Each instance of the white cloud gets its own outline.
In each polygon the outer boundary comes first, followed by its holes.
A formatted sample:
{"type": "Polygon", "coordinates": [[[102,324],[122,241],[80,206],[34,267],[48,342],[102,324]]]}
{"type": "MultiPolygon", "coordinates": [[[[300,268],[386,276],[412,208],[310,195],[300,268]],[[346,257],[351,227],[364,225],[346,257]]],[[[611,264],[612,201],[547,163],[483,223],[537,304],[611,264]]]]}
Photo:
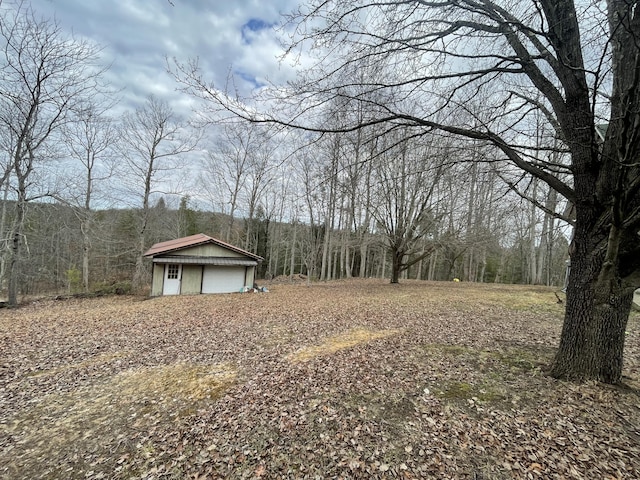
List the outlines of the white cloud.
{"type": "Polygon", "coordinates": [[[54,16],[62,27],[75,35],[90,39],[103,47],[102,57],[105,64],[112,64],[106,77],[114,89],[122,89],[120,109],[136,108],[150,93],[165,99],[177,109],[192,104],[178,93],[173,79],[166,71],[165,57],[174,58],[183,62],[197,57],[206,79],[224,87],[230,69],[237,74],[236,85],[245,95],[268,79],[279,84],[292,77],[294,71],[289,67],[281,68],[276,57],[282,52],[272,27],[281,21],[280,13],[288,12],[297,5],[298,0],[276,0],[268,2],[252,0],[240,0],[229,2],[206,0],[115,0],[105,1],[69,0],[32,0],[32,5],[36,12],[46,17],[54,16]]]}

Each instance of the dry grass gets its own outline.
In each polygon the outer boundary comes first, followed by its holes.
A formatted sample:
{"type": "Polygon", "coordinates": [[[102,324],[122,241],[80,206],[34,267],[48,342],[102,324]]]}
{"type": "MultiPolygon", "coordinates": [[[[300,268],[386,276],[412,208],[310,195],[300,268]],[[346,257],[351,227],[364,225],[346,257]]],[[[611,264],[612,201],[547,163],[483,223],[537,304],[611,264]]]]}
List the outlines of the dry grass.
{"type": "Polygon", "coordinates": [[[374,331],[363,328],[349,330],[340,334],[329,337],[322,343],[318,345],[313,345],[305,347],[291,354],[287,355],[287,359],[293,362],[304,362],[320,356],[333,354],[341,350],[378,339],[385,338],[402,332],[399,329],[374,331]]]}
{"type": "Polygon", "coordinates": [[[143,368],[125,372],[119,375],[114,383],[113,388],[120,391],[121,396],[133,399],[138,398],[142,395],[148,395],[159,401],[173,402],[180,400],[195,402],[205,399],[214,400],[220,397],[236,380],[237,372],[231,367],[227,365],[198,365],[179,363],[178,364],[143,368]]]}
{"type": "MultiPolygon", "coordinates": [[[[139,368],[125,371],[64,393],[53,393],[40,396],[20,411],[6,427],[5,434],[20,436],[19,448],[28,450],[28,456],[16,471],[36,471],[48,465],[39,475],[58,477],[66,476],[63,471],[56,468],[55,463],[61,457],[73,457],[78,448],[90,451],[109,449],[124,455],[130,448],[128,439],[131,432],[149,429],[159,422],[172,422],[192,414],[206,402],[214,401],[235,383],[237,375],[235,370],[227,365],[197,365],[180,363],[178,364],[139,368]]],[[[80,364],[89,365],[100,359],[115,358],[120,356],[98,355],[93,362],[81,362],[69,368],[80,368],[80,364]]],[[[63,368],[59,367],[43,372],[49,375],[62,372],[63,368]]],[[[72,477],[73,468],[67,474],[72,477]]]]}

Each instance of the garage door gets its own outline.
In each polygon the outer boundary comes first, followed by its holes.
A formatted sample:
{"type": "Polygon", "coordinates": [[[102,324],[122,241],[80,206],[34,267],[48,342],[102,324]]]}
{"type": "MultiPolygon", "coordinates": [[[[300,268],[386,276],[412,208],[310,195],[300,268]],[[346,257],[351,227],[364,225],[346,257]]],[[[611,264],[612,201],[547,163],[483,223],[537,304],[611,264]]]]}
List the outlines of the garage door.
{"type": "Polygon", "coordinates": [[[203,276],[202,293],[223,293],[238,292],[244,287],[245,277],[245,267],[215,266],[205,266],[203,276]]]}

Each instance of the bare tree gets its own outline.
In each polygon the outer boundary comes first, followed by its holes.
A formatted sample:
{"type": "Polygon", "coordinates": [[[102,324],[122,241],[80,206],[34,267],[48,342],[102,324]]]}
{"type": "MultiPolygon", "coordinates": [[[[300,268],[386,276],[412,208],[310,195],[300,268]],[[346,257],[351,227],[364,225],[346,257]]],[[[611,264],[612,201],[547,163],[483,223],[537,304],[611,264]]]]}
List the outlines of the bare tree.
{"type": "Polygon", "coordinates": [[[262,195],[267,186],[270,173],[278,164],[276,156],[276,146],[269,133],[264,127],[246,122],[237,122],[223,125],[222,130],[213,147],[204,160],[199,178],[200,185],[210,198],[221,207],[222,212],[230,216],[224,239],[229,242],[233,241],[232,236],[238,212],[245,212],[244,247],[248,250],[255,246],[252,229],[254,216],[262,195]]]}
{"type": "MultiPolygon", "coordinates": [[[[259,241],[259,221],[255,218],[257,213],[266,214],[262,201],[272,173],[282,163],[278,155],[278,146],[272,133],[262,128],[257,133],[255,148],[251,153],[244,190],[244,197],[246,209],[245,250],[257,253],[259,241]]],[[[263,220],[270,220],[265,216],[263,220]]]]}
{"type": "Polygon", "coordinates": [[[170,175],[178,170],[177,160],[181,155],[194,150],[199,140],[194,131],[189,129],[187,124],[178,119],[167,102],[150,96],[142,107],[124,117],[122,134],[124,154],[128,175],[125,181],[131,192],[139,197],[141,201],[140,218],[138,228],[138,246],[133,283],[135,288],[140,288],[146,283],[147,275],[143,255],[149,245],[147,235],[151,211],[150,204],[152,194],[173,189],[168,183],[170,175]]]}
{"type": "Polygon", "coordinates": [[[67,123],[74,106],[96,90],[96,82],[100,72],[95,66],[98,49],[89,43],[66,37],[55,22],[38,18],[31,8],[21,2],[7,6],[4,2],[0,11],[0,37],[2,57],[0,61],[0,87],[1,91],[0,120],[7,139],[16,200],[12,226],[7,239],[9,243],[8,280],[8,300],[11,305],[17,304],[19,265],[24,234],[24,222],[28,202],[51,193],[44,191],[34,191],[34,178],[43,162],[51,158],[51,141],[63,125],[67,123]]]}
{"type": "Polygon", "coordinates": [[[80,164],[82,173],[75,182],[72,178],[68,181],[67,190],[63,200],[73,208],[80,225],[82,236],[82,285],[85,292],[89,292],[91,246],[94,217],[93,204],[96,200],[97,184],[109,179],[113,175],[115,146],[119,140],[119,132],[112,119],[106,116],[105,112],[110,104],[101,105],[96,102],[88,102],[79,106],[74,113],[75,118],[63,131],[65,144],[74,159],[80,164]]]}
{"type": "MultiPolygon", "coordinates": [[[[319,176],[315,159],[301,151],[297,158],[298,162],[294,170],[298,172],[297,183],[301,185],[303,189],[305,213],[308,218],[308,227],[305,232],[301,235],[301,255],[307,268],[307,276],[308,282],[317,277],[318,260],[322,247],[324,238],[327,234],[325,227],[322,223],[319,210],[321,203],[319,198],[319,194],[322,189],[318,187],[324,180],[319,176]]],[[[293,275],[292,269],[290,274],[293,275]]]]}
{"type": "MultiPolygon", "coordinates": [[[[407,140],[402,140],[392,147],[384,149],[384,153],[376,159],[374,191],[379,201],[371,205],[372,214],[378,225],[383,231],[392,260],[391,283],[398,283],[400,274],[430,254],[432,250],[421,248],[419,241],[431,232],[434,223],[433,206],[437,202],[433,194],[438,182],[443,166],[443,158],[446,154],[446,147],[439,153],[433,144],[427,145],[427,138],[422,138],[420,143],[407,140]]],[[[401,140],[406,136],[403,132],[399,132],[401,140]]]]}
{"type": "Polygon", "coordinates": [[[252,152],[255,133],[250,124],[244,122],[224,125],[221,133],[215,142],[213,150],[209,151],[203,163],[199,178],[200,183],[211,199],[218,199],[217,203],[222,207],[222,212],[229,216],[229,221],[226,229],[225,238],[227,242],[232,242],[232,235],[241,193],[247,178],[247,172],[250,156],[252,152]]]}

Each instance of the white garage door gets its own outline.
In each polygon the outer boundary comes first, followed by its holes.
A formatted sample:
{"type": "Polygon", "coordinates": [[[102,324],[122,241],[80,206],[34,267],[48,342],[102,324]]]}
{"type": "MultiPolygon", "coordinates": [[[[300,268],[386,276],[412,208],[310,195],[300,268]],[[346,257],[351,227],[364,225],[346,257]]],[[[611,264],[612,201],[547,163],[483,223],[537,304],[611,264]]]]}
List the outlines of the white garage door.
{"type": "Polygon", "coordinates": [[[245,277],[245,267],[217,266],[205,266],[203,276],[202,293],[223,293],[238,292],[244,287],[245,277]]]}

